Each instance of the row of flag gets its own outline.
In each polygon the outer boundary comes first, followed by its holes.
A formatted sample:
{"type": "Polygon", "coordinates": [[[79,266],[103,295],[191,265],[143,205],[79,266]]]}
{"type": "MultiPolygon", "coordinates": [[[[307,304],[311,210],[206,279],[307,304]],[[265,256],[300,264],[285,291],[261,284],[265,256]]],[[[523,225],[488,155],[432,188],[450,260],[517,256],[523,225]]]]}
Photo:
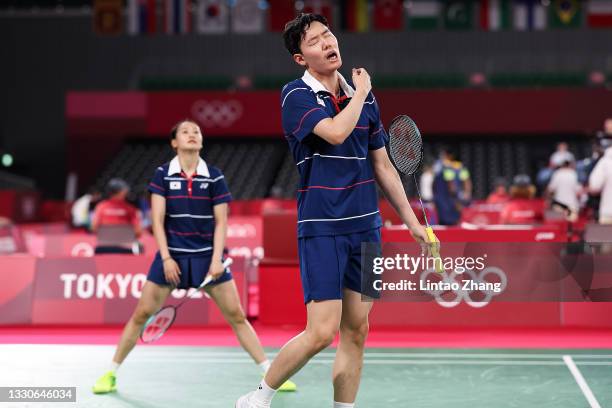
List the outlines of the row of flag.
{"type": "MultiPolygon", "coordinates": [[[[269,7],[268,1],[256,0],[95,0],[94,7],[94,29],[101,34],[119,34],[123,32],[134,35],[162,33],[171,34],[184,34],[194,32],[205,34],[212,33],[224,33],[230,30],[237,33],[256,33],[265,31],[266,11],[269,7]],[[125,26],[122,16],[125,8],[125,26]]],[[[284,1],[289,4],[293,7],[292,1],[284,1]]],[[[293,18],[294,12],[286,20],[293,18]]]]}
{"type": "Polygon", "coordinates": [[[281,31],[285,23],[301,12],[311,12],[325,15],[334,29],[358,32],[374,31],[446,29],[452,30],[479,29],[488,31],[509,30],[538,30],[587,26],[595,28],[612,28],[612,0],[412,0],[225,0],[95,0],[94,20],[97,31],[115,33],[125,31],[133,35],[158,33],[177,34],[194,32],[203,34],[232,32],[241,33],[257,33],[265,31],[281,31]],[[122,10],[126,11],[125,30],[123,24],[122,10]]]}

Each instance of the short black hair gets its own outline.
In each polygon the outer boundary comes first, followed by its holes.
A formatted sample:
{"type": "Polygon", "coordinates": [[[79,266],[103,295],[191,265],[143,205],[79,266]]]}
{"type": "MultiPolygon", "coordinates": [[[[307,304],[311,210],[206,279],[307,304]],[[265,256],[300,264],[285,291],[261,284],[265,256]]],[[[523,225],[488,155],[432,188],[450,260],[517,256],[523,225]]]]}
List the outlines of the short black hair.
{"type": "Polygon", "coordinates": [[[284,43],[287,50],[292,55],[301,53],[300,44],[305,35],[306,31],[312,22],[319,22],[329,28],[328,20],[323,15],[308,13],[301,13],[294,19],[288,22],[285,26],[283,34],[284,43]]]}
{"type": "Polygon", "coordinates": [[[120,192],[125,190],[129,191],[130,188],[128,183],[124,180],[120,178],[113,178],[108,181],[108,182],[106,186],[106,191],[108,196],[112,196],[120,192]]]}
{"type": "Polygon", "coordinates": [[[192,123],[198,126],[199,127],[198,123],[196,121],[189,118],[186,118],[176,123],[172,128],[170,134],[170,138],[171,140],[176,139],[176,137],[179,127],[184,123],[192,123]]]}

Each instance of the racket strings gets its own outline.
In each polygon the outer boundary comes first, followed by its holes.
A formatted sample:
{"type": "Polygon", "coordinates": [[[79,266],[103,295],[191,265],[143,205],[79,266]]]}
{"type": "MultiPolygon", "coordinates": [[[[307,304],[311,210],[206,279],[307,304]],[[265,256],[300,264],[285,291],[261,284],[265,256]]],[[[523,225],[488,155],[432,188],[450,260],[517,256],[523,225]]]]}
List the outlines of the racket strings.
{"type": "Polygon", "coordinates": [[[389,144],[391,157],[399,171],[406,175],[412,175],[419,169],[422,159],[422,140],[418,129],[413,121],[408,116],[400,116],[393,121],[389,129],[390,140],[389,144]]]}

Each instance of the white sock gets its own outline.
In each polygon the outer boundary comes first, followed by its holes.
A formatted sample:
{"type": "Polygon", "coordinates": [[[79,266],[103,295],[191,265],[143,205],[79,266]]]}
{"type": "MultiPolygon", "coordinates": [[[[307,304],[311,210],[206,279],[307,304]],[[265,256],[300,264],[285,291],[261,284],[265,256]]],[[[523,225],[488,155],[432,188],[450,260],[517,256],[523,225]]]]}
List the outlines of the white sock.
{"type": "Polygon", "coordinates": [[[258,364],[258,365],[261,369],[264,374],[268,371],[271,365],[271,362],[267,359],[261,363],[258,364]]]}
{"type": "Polygon", "coordinates": [[[114,373],[116,373],[118,370],[121,364],[113,361],[111,364],[111,366],[110,370],[114,373]]]}
{"type": "Polygon", "coordinates": [[[265,379],[262,380],[258,388],[252,396],[254,402],[259,405],[263,407],[269,407],[274,396],[277,391],[273,389],[266,384],[265,379]]]}
{"type": "Polygon", "coordinates": [[[354,408],[356,404],[352,403],[348,403],[338,402],[334,401],[333,406],[333,408],[354,408]]]}

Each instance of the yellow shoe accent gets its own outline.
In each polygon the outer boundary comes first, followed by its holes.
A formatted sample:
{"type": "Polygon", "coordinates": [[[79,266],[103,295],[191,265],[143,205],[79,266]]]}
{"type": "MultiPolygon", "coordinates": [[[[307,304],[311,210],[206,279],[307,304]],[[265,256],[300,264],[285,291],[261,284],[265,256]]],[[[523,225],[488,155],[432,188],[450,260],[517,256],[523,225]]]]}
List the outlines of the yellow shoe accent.
{"type": "Polygon", "coordinates": [[[280,392],[293,392],[297,391],[297,385],[293,382],[291,380],[287,380],[286,382],[281,385],[277,391],[280,392]]]}
{"type": "Polygon", "coordinates": [[[116,391],[116,377],[114,371],[109,371],[98,379],[92,389],[93,393],[98,394],[104,394],[116,391]]]}

